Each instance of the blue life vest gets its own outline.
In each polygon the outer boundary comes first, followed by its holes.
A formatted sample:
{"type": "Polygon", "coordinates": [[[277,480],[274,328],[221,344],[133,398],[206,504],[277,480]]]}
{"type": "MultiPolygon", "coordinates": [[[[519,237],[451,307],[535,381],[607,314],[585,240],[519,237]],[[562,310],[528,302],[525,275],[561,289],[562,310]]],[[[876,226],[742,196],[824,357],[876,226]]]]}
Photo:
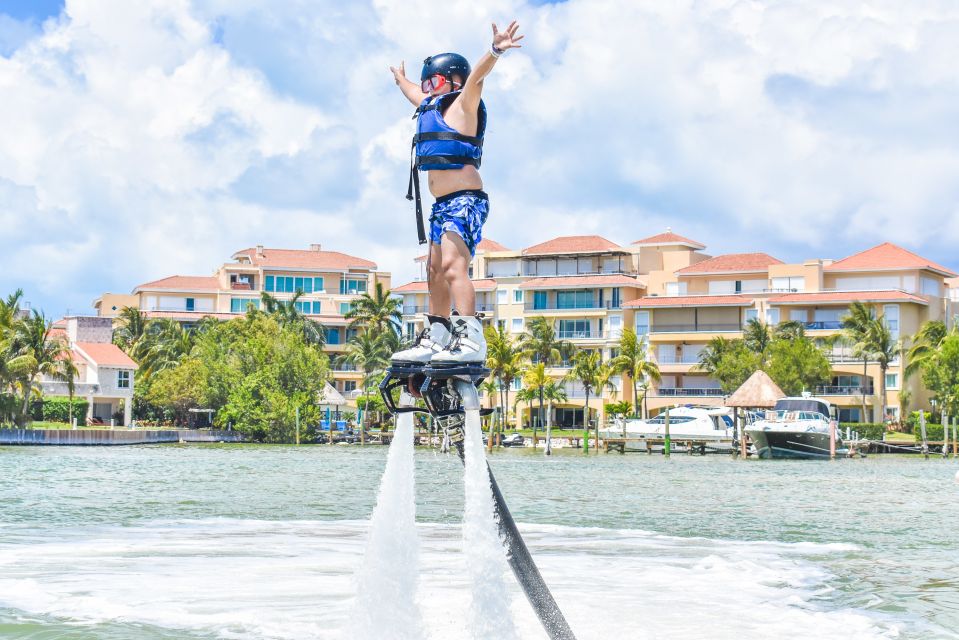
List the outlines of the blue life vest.
{"type": "Polygon", "coordinates": [[[487,115],[484,103],[480,102],[478,113],[477,132],[475,136],[463,135],[447,124],[443,117],[443,113],[453,102],[461,92],[457,91],[434,97],[427,97],[417,109],[414,115],[417,119],[417,133],[412,140],[415,150],[415,168],[423,170],[444,170],[459,169],[466,165],[479,167],[481,163],[483,139],[485,131],[487,115]]]}
{"type": "Polygon", "coordinates": [[[414,136],[411,151],[411,165],[407,199],[415,201],[415,205],[418,239],[420,244],[426,244],[419,184],[419,170],[446,170],[459,169],[467,165],[479,167],[481,163],[483,140],[487,119],[486,108],[481,99],[478,110],[477,132],[475,136],[463,135],[448,125],[443,118],[443,113],[452,103],[461,92],[457,91],[437,96],[428,96],[416,110],[413,117],[417,119],[417,132],[414,136]]]}

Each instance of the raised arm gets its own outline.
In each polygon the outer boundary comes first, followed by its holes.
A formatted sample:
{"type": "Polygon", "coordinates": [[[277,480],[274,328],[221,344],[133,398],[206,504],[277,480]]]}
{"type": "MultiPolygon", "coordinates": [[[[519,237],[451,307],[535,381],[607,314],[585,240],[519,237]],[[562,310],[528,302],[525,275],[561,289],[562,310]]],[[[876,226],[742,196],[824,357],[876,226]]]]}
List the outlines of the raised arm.
{"type": "Polygon", "coordinates": [[[493,37],[491,50],[486,52],[475,65],[463,88],[462,100],[464,109],[474,110],[478,108],[481,97],[483,85],[486,76],[492,71],[499,55],[512,48],[519,48],[523,45],[517,44],[524,36],[516,36],[519,26],[514,19],[503,33],[499,31],[496,25],[492,23],[492,31],[493,37]]]}
{"type": "Polygon", "coordinates": [[[401,62],[399,68],[389,67],[394,76],[395,82],[407,99],[415,106],[419,106],[428,95],[422,92],[420,86],[407,79],[405,75],[405,62],[401,62]]]}

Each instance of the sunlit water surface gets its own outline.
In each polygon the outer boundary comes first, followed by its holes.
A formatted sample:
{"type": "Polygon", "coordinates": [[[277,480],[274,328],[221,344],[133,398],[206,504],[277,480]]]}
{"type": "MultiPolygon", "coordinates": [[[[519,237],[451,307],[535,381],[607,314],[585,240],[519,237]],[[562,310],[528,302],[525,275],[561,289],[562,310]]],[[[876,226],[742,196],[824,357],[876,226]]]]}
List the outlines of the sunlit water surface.
{"type": "MultiPolygon", "coordinates": [[[[831,462],[737,461],[722,457],[592,455],[560,450],[551,459],[530,450],[493,452],[490,463],[543,574],[579,638],[959,638],[959,484],[954,481],[957,462],[886,457],[831,462]]],[[[368,524],[388,451],[382,447],[164,445],[122,448],[0,448],[0,638],[50,640],[198,638],[261,639],[350,638],[357,569],[361,566],[368,524]]],[[[416,452],[417,515],[420,540],[418,592],[409,598],[421,610],[428,638],[468,638],[469,580],[462,551],[463,469],[457,458],[422,449],[416,452]]],[[[512,615],[521,638],[545,638],[519,589],[510,581],[512,615]]]]}

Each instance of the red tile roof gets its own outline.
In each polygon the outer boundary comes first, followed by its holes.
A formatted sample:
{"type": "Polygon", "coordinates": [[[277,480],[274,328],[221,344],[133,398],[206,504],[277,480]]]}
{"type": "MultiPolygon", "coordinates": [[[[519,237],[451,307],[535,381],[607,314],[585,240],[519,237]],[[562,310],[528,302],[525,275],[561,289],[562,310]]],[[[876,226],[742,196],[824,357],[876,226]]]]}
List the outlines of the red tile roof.
{"type": "MultiPolygon", "coordinates": [[[[428,282],[424,280],[422,281],[414,281],[391,289],[391,293],[428,293],[428,282]]],[[[496,289],[496,281],[493,279],[477,279],[473,281],[475,291],[491,291],[496,289]]]]}
{"type": "Polygon", "coordinates": [[[219,289],[219,281],[216,277],[210,276],[188,276],[177,275],[138,285],[134,290],[147,289],[191,290],[209,290],[214,291],[219,289]]]}
{"type": "Polygon", "coordinates": [[[749,306],[753,304],[753,298],[737,295],[694,295],[692,296],[649,296],[623,303],[623,307],[632,308],[661,307],[661,308],[676,307],[727,306],[749,306]]]}
{"type": "Polygon", "coordinates": [[[685,245],[700,249],[704,249],[705,245],[697,241],[689,239],[669,231],[655,235],[639,240],[633,242],[632,245],[685,245]]]}
{"type": "Polygon", "coordinates": [[[826,266],[825,271],[861,271],[907,269],[928,269],[950,277],[958,275],[948,268],[933,262],[897,245],[887,242],[850,256],[826,266]]]}
{"type": "Polygon", "coordinates": [[[624,286],[628,287],[645,288],[645,284],[635,278],[621,274],[600,274],[598,275],[565,276],[534,278],[522,283],[518,288],[523,289],[540,289],[565,288],[586,286],[593,287],[597,286],[602,287],[608,286],[613,287],[619,287],[624,286]]]}
{"type": "Polygon", "coordinates": [[[679,270],[675,273],[682,275],[699,275],[717,273],[732,273],[767,272],[769,265],[783,264],[781,260],[762,252],[755,253],[726,254],[707,259],[679,270]]]}
{"type": "Polygon", "coordinates": [[[365,259],[338,252],[317,250],[297,250],[264,248],[262,255],[257,255],[257,248],[248,248],[236,252],[233,257],[246,256],[254,265],[270,268],[315,269],[347,270],[351,268],[377,269],[376,263],[365,259]]]}
{"type": "Polygon", "coordinates": [[[894,302],[898,301],[913,302],[927,305],[927,301],[920,297],[897,290],[884,290],[882,291],[853,291],[794,293],[774,297],[767,300],[771,304],[812,304],[835,303],[839,304],[857,301],[864,302],[894,302]]]}
{"type": "Polygon", "coordinates": [[[125,353],[118,347],[111,343],[97,343],[79,342],[75,344],[75,349],[89,357],[97,366],[116,367],[133,369],[137,369],[137,364],[125,353]]]}
{"type": "Polygon", "coordinates": [[[539,244],[528,247],[522,251],[523,255],[565,254],[582,253],[599,253],[613,251],[622,251],[620,246],[603,237],[595,235],[588,236],[572,236],[558,237],[539,244]]]}
{"type": "Polygon", "coordinates": [[[497,242],[487,238],[483,238],[477,246],[477,250],[484,251],[510,251],[509,248],[497,242]]]}

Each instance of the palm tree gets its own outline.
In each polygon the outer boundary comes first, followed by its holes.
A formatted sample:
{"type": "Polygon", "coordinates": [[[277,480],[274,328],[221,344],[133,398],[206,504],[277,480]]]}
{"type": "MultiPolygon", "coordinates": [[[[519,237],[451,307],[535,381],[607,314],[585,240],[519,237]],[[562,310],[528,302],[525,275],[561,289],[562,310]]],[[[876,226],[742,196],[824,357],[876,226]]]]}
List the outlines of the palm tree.
{"type": "MultiPolygon", "coordinates": [[[[596,390],[598,398],[602,399],[604,391],[609,390],[611,399],[615,400],[618,393],[618,389],[614,379],[618,373],[611,363],[602,362],[598,371],[596,381],[597,383],[596,390]]],[[[605,410],[604,403],[600,401],[600,413],[596,423],[605,422],[605,410]]]]}
{"type": "MultiPolygon", "coordinates": [[[[528,406],[528,411],[530,418],[530,422],[532,427],[532,416],[533,414],[532,409],[533,403],[537,398],[538,395],[537,390],[529,387],[524,387],[516,392],[514,403],[514,414],[516,411],[516,405],[522,402],[526,402],[528,406]]],[[[522,425],[520,419],[520,425],[522,425]]]]}
{"type": "MultiPolygon", "coordinates": [[[[374,377],[389,365],[389,359],[392,352],[388,350],[387,341],[382,337],[375,336],[370,333],[365,332],[355,335],[346,345],[345,352],[339,358],[340,362],[352,364],[361,369],[364,373],[363,382],[364,396],[369,398],[369,385],[374,381],[374,377]]],[[[361,443],[365,443],[365,426],[361,431],[361,443]]],[[[365,423],[369,424],[369,411],[367,409],[365,423]]]]}
{"type": "Polygon", "coordinates": [[[776,326],[773,332],[773,339],[795,340],[805,338],[805,326],[803,322],[792,320],[782,322],[776,326]]]}
{"type": "Polygon", "coordinates": [[[121,311],[116,321],[113,337],[113,342],[130,356],[135,358],[138,346],[146,334],[149,321],[145,313],[134,307],[126,306],[121,311]]]}
{"type": "MultiPolygon", "coordinates": [[[[530,318],[526,331],[519,337],[519,347],[524,356],[534,364],[540,364],[547,365],[557,363],[569,357],[575,349],[571,343],[557,338],[552,322],[541,316],[530,318]]],[[[539,403],[540,407],[540,421],[543,421],[544,399],[542,393],[542,387],[540,387],[539,403]]]]}
{"type": "MultiPolygon", "coordinates": [[[[527,369],[523,377],[524,385],[527,390],[536,394],[539,399],[540,405],[539,417],[542,422],[543,414],[544,391],[546,386],[552,379],[546,374],[545,365],[542,361],[527,369]]],[[[537,423],[533,421],[531,413],[530,420],[532,425],[534,448],[536,444],[537,423]]]]}
{"type": "MultiPolygon", "coordinates": [[[[297,303],[304,294],[303,290],[297,290],[289,300],[281,300],[266,292],[261,292],[261,303],[263,312],[275,318],[279,325],[286,328],[293,328],[302,334],[305,341],[322,349],[326,342],[326,328],[319,322],[308,317],[298,309],[297,303]]],[[[249,313],[256,314],[251,309],[249,313]]]]}
{"type": "Polygon", "coordinates": [[[542,388],[543,396],[547,401],[546,438],[545,455],[551,455],[551,433],[553,402],[565,402],[568,398],[565,390],[561,384],[554,380],[550,379],[542,388]]]}
{"type": "Polygon", "coordinates": [[[384,288],[382,283],[377,282],[373,294],[364,293],[354,300],[351,309],[343,316],[350,321],[350,328],[362,328],[378,335],[391,331],[398,335],[402,332],[402,314],[400,308],[401,303],[399,299],[393,297],[390,290],[384,288]]]}
{"type": "Polygon", "coordinates": [[[758,355],[760,359],[760,366],[765,365],[768,355],[769,348],[772,342],[772,335],[767,325],[756,318],[750,318],[743,330],[743,341],[747,349],[758,355]]]}
{"type": "MultiPolygon", "coordinates": [[[[480,390],[487,395],[490,410],[493,409],[494,400],[499,386],[495,380],[490,379],[483,382],[478,386],[480,390]]],[[[489,421],[489,425],[488,434],[489,432],[488,444],[489,448],[492,448],[494,428],[494,420],[492,417],[489,421]]]]}
{"type": "MultiPolygon", "coordinates": [[[[950,332],[943,321],[927,321],[911,339],[911,346],[906,353],[907,361],[903,373],[904,380],[909,378],[916,373],[922,370],[926,363],[932,361],[943,341],[950,332]]],[[[959,331],[959,325],[954,325],[950,331],[955,332],[959,331]]]]}
{"type": "MultiPolygon", "coordinates": [[[[595,390],[597,394],[601,394],[604,386],[616,389],[611,380],[615,370],[610,366],[601,361],[601,355],[599,351],[581,351],[576,356],[573,367],[567,378],[579,382],[583,387],[585,392],[584,429],[588,430],[588,424],[590,412],[589,405],[590,393],[595,390]]],[[[595,444],[598,453],[599,437],[598,432],[599,420],[595,424],[595,444]]]]}
{"type": "Polygon", "coordinates": [[[521,362],[524,356],[516,346],[510,334],[502,327],[495,328],[491,326],[487,326],[484,331],[487,342],[487,366],[500,383],[500,405],[505,420],[506,409],[509,405],[509,392],[511,384],[521,374],[521,362]]]}
{"type": "MultiPolygon", "coordinates": [[[[649,360],[645,340],[638,337],[634,329],[627,327],[623,331],[619,344],[619,355],[612,359],[610,364],[614,372],[627,375],[632,385],[635,415],[640,416],[638,389],[639,385],[644,381],[661,381],[661,374],[657,364],[649,360]]],[[[646,391],[643,392],[643,401],[645,405],[646,391]]],[[[648,382],[645,386],[648,390],[648,382]]]]}
{"type": "Polygon", "coordinates": [[[28,419],[30,402],[37,376],[42,375],[67,382],[72,402],[73,390],[73,380],[77,370],[71,359],[69,346],[62,337],[50,335],[52,325],[41,312],[35,312],[14,322],[13,329],[13,347],[18,356],[22,357],[19,368],[21,372],[18,382],[23,394],[21,418],[24,422],[28,419]]]}
{"type": "Polygon", "coordinates": [[[140,340],[136,351],[139,356],[140,374],[143,378],[147,379],[163,370],[174,368],[191,353],[195,342],[195,337],[192,330],[185,329],[178,321],[168,318],[149,321],[145,334],[140,340]]]}
{"type": "Polygon", "coordinates": [[[866,422],[866,392],[867,368],[870,354],[867,335],[869,326],[873,318],[871,310],[864,303],[856,301],[851,304],[847,315],[842,318],[842,331],[844,336],[852,345],[852,352],[855,357],[861,357],[863,361],[863,373],[861,385],[862,397],[861,405],[862,411],[862,421],[866,422]]]}

